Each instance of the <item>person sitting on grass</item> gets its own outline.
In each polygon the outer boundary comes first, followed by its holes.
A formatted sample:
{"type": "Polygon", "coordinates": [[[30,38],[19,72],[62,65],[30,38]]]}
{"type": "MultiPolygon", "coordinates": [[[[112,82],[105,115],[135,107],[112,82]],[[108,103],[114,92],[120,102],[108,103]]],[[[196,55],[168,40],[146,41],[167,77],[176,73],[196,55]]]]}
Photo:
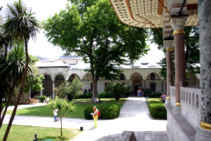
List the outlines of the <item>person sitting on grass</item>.
{"type": "Polygon", "coordinates": [[[93,106],[93,113],[90,114],[92,115],[94,120],[94,125],[96,129],[97,127],[97,122],[99,117],[99,113],[100,113],[98,109],[97,110],[96,106],[93,106]]]}

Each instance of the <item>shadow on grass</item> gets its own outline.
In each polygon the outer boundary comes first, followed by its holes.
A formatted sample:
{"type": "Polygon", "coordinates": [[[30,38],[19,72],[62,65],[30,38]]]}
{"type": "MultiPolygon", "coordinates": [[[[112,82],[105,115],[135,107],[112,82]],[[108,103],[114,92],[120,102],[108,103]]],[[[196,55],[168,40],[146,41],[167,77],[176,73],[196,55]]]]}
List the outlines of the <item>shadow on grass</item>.
{"type": "Polygon", "coordinates": [[[52,111],[52,110],[49,105],[44,105],[46,106],[32,107],[24,109],[21,110],[16,113],[19,115],[29,115],[44,116],[49,116],[47,117],[53,116],[52,111]]]}
{"type": "Polygon", "coordinates": [[[59,137],[46,136],[48,137],[40,138],[39,137],[38,141],[66,141],[69,139],[64,137],[58,136],[59,137]]]}

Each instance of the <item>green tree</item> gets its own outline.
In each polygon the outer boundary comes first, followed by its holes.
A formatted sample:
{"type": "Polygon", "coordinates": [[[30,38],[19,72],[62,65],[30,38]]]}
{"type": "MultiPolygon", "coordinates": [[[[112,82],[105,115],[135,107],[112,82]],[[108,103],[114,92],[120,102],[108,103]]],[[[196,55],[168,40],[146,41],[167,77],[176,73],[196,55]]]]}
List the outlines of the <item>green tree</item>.
{"type": "Polygon", "coordinates": [[[21,41],[25,42],[24,43],[25,56],[26,58],[25,65],[22,77],[21,78],[21,83],[19,94],[18,94],[16,103],[13,111],[7,128],[4,136],[3,141],[6,141],[16,113],[17,107],[21,98],[23,95],[25,85],[27,74],[29,70],[29,61],[30,61],[28,53],[28,42],[30,38],[35,36],[37,31],[38,31],[38,23],[34,16],[33,15],[32,11],[27,9],[22,3],[21,0],[17,1],[19,2],[14,2],[14,4],[10,5],[8,5],[8,14],[7,19],[4,25],[4,28],[5,34],[10,36],[14,42],[21,41]]]}
{"type": "MultiPolygon", "coordinates": [[[[199,67],[196,67],[196,64],[199,63],[199,29],[196,27],[185,27],[185,37],[184,35],[185,43],[185,51],[186,69],[189,71],[193,73],[199,73],[199,67]]],[[[163,44],[162,29],[153,29],[151,30],[151,34],[153,37],[153,42],[155,42],[162,50],[163,44]]],[[[166,61],[164,58],[161,62],[162,64],[162,68],[161,73],[164,78],[166,78],[166,61]]],[[[174,56],[172,56],[172,59],[174,59],[174,56]]],[[[164,51],[165,53],[165,50],[164,51]]]]}
{"type": "Polygon", "coordinates": [[[109,83],[105,89],[105,92],[115,98],[117,102],[121,97],[129,96],[127,95],[131,92],[129,87],[124,84],[125,83],[116,82],[112,82],[110,83],[109,83]]]}
{"type": "Polygon", "coordinates": [[[27,88],[28,90],[31,89],[31,91],[41,91],[43,88],[43,84],[42,84],[44,77],[41,73],[40,75],[38,68],[35,65],[35,64],[38,60],[38,58],[33,56],[30,56],[30,65],[29,63],[31,70],[31,72],[28,78],[27,84],[27,88]]]}
{"type": "Polygon", "coordinates": [[[67,111],[71,110],[72,106],[68,104],[68,102],[64,99],[56,98],[56,99],[50,102],[50,107],[51,105],[52,109],[58,109],[58,115],[60,119],[60,130],[61,136],[63,136],[63,132],[62,131],[63,127],[62,124],[62,120],[64,116],[67,111]]]}
{"type": "Polygon", "coordinates": [[[71,83],[71,89],[70,93],[75,97],[76,96],[82,95],[83,91],[82,92],[83,85],[81,81],[76,77],[77,78],[73,79],[73,81],[71,83]]]}
{"type": "Polygon", "coordinates": [[[71,83],[67,82],[67,81],[63,83],[57,88],[56,89],[56,95],[61,98],[66,98],[70,101],[75,97],[81,95],[83,93],[82,88],[83,88],[83,84],[81,82],[78,78],[75,78],[71,83]]]}
{"type": "Polygon", "coordinates": [[[78,55],[83,57],[84,61],[91,64],[89,70],[92,74],[93,94],[92,98],[93,102],[96,102],[97,92],[97,82],[101,76],[107,79],[114,79],[119,76],[120,71],[117,69],[120,64],[129,62],[126,58],[133,60],[138,59],[141,55],[145,54],[148,50],[145,42],[146,34],[145,30],[139,28],[131,27],[121,24],[115,14],[109,1],[105,0],[71,0],[71,6],[67,6],[66,10],[62,10],[57,14],[50,18],[44,23],[44,27],[46,34],[48,38],[53,44],[61,46],[61,48],[65,50],[67,54],[74,52],[78,55]]]}

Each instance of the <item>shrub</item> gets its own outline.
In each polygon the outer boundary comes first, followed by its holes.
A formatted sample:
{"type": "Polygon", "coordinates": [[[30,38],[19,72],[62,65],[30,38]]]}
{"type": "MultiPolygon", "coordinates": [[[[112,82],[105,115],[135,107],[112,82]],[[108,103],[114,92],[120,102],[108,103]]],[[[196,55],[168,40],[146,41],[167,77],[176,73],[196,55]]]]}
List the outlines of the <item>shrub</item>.
{"type": "Polygon", "coordinates": [[[167,112],[164,106],[162,105],[155,105],[157,106],[152,106],[152,108],[150,108],[150,112],[152,117],[156,119],[167,119],[167,112]]]}
{"type": "Polygon", "coordinates": [[[105,93],[109,96],[110,96],[116,99],[117,100],[118,100],[122,97],[128,96],[130,92],[130,90],[128,86],[127,86],[123,83],[109,83],[105,89],[105,93]]]}
{"type": "Polygon", "coordinates": [[[163,93],[155,92],[149,89],[145,89],[144,91],[144,95],[145,97],[154,98],[160,98],[162,94],[163,93]]]}
{"type": "MultiPolygon", "coordinates": [[[[97,107],[100,111],[101,114],[99,118],[102,119],[113,119],[118,117],[120,112],[120,106],[116,104],[112,104],[108,105],[100,104],[102,105],[98,105],[97,107]]],[[[93,112],[92,106],[90,106],[86,108],[84,112],[84,115],[85,119],[92,119],[92,115],[89,114],[93,112]]]]}
{"type": "Polygon", "coordinates": [[[99,94],[99,98],[113,98],[113,95],[110,93],[103,92],[99,94]]]}
{"type": "Polygon", "coordinates": [[[92,119],[92,117],[91,113],[93,113],[93,107],[92,106],[88,106],[84,111],[84,115],[85,119],[92,119]]]}
{"type": "Polygon", "coordinates": [[[104,119],[110,119],[117,118],[119,116],[120,110],[120,106],[116,104],[112,104],[108,105],[101,105],[99,108],[99,109],[101,113],[101,117],[99,118],[104,119]]]}
{"type": "Polygon", "coordinates": [[[167,119],[167,112],[163,103],[162,103],[160,98],[152,98],[147,100],[148,102],[148,104],[151,116],[156,119],[167,119]]]}
{"type": "Polygon", "coordinates": [[[91,98],[92,97],[92,93],[87,93],[73,97],[76,99],[87,98],[91,98]]]}
{"type": "Polygon", "coordinates": [[[43,95],[44,96],[40,96],[36,97],[40,100],[39,101],[43,103],[46,99],[47,97],[43,95]]]}
{"type": "Polygon", "coordinates": [[[83,86],[79,79],[75,78],[71,83],[67,82],[65,82],[62,84],[57,88],[56,89],[56,95],[61,98],[66,98],[70,101],[75,97],[77,97],[81,95],[82,95],[82,88],[83,86]]]}

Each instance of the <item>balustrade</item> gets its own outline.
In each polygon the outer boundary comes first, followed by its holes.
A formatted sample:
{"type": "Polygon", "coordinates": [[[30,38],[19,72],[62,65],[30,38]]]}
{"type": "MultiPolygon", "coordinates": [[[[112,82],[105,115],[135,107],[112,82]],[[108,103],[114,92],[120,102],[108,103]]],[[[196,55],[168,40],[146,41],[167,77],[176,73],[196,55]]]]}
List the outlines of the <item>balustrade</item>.
{"type": "Polygon", "coordinates": [[[196,126],[200,124],[198,122],[199,120],[199,98],[201,94],[201,93],[200,89],[192,88],[186,88],[182,87],[180,88],[181,100],[181,109],[182,115],[186,118],[189,123],[195,127],[198,127],[196,126]]]}

